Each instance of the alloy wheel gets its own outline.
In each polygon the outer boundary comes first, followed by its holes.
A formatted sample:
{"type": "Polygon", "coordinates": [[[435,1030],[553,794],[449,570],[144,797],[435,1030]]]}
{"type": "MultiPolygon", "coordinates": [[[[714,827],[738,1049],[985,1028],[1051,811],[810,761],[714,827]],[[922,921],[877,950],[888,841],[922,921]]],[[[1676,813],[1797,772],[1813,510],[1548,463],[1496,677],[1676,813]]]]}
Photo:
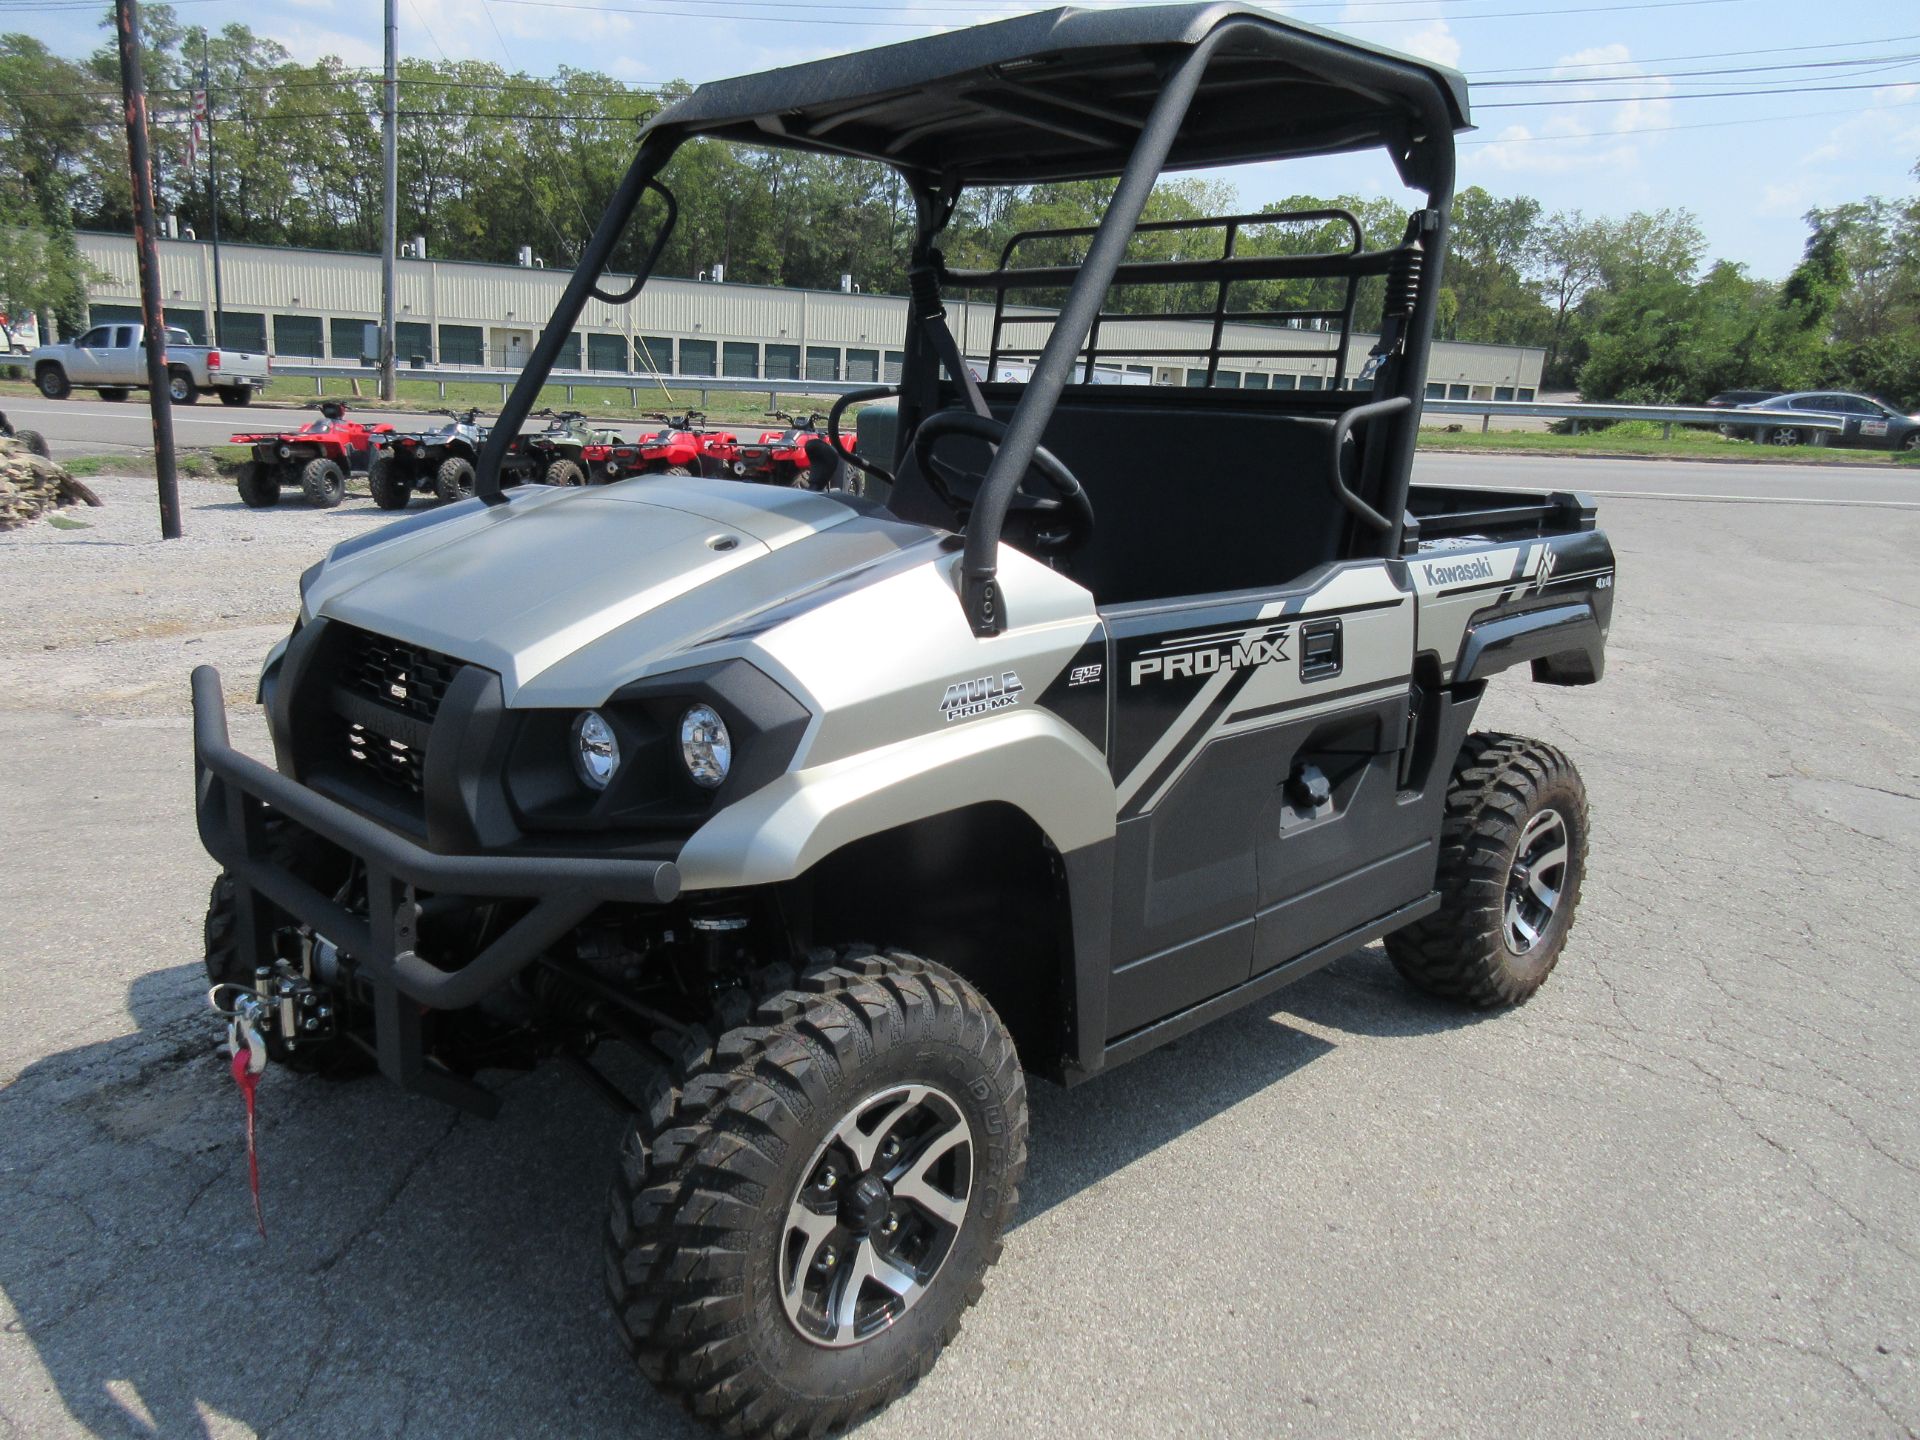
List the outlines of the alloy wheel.
{"type": "Polygon", "coordinates": [[[1507,946],[1515,955],[1526,954],[1537,946],[1552,925],[1564,886],[1569,849],[1567,823],[1556,809],[1543,809],[1529,820],[1518,841],[1507,887],[1503,927],[1507,946]]]}

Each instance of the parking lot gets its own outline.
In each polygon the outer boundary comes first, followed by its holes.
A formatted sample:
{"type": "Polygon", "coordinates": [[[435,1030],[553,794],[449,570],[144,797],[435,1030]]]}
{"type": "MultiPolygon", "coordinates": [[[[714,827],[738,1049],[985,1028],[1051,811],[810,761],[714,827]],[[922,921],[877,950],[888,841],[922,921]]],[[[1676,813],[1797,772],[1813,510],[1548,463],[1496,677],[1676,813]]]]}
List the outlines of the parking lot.
{"type": "MultiPolygon", "coordinates": [[[[1605,684],[1581,690],[1496,681],[1479,724],[1547,738],[1574,756],[1593,798],[1592,864],[1567,958],[1539,998],[1515,1013],[1470,1016],[1413,995],[1372,946],[1259,1006],[1073,1092],[1035,1086],[1031,1172],[1019,1220],[983,1300],[928,1382],[861,1432],[873,1437],[1100,1434],[1385,1436],[1700,1435],[1913,1436],[1920,1428],[1920,650],[1920,480],[1816,469],[1484,460],[1422,456],[1427,478],[1598,489],[1620,571],[1605,684]]],[[[260,656],[291,622],[297,575],[328,545],[384,521],[362,494],[337,511],[243,511],[229,486],[183,480],[187,539],[159,543],[150,482],[101,478],[105,509],[69,513],[87,528],[0,534],[0,837],[0,1429],[22,1436],[674,1436],[699,1434],[634,1373],[602,1308],[598,1230],[620,1122],[564,1070],[505,1080],[502,1118],[478,1123],[375,1082],[340,1084],[270,1073],[259,1096],[267,1240],[255,1234],[245,1180],[242,1112],[205,1009],[199,928],[212,868],[193,835],[186,672],[211,660],[242,707],[260,656]]],[[[265,727],[236,709],[235,736],[258,752],[265,727]]]]}

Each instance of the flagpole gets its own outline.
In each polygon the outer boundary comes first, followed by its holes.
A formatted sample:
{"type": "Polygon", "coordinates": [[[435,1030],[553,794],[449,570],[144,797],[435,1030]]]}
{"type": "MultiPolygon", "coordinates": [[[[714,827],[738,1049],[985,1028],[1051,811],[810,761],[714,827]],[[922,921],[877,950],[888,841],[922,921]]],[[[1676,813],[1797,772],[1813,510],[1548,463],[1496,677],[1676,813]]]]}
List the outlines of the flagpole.
{"type": "Polygon", "coordinates": [[[217,149],[211,93],[210,65],[206,32],[202,30],[202,86],[206,99],[206,115],[208,146],[210,219],[214,294],[214,321],[213,342],[215,346],[223,345],[223,297],[220,256],[220,233],[217,149]]]}

